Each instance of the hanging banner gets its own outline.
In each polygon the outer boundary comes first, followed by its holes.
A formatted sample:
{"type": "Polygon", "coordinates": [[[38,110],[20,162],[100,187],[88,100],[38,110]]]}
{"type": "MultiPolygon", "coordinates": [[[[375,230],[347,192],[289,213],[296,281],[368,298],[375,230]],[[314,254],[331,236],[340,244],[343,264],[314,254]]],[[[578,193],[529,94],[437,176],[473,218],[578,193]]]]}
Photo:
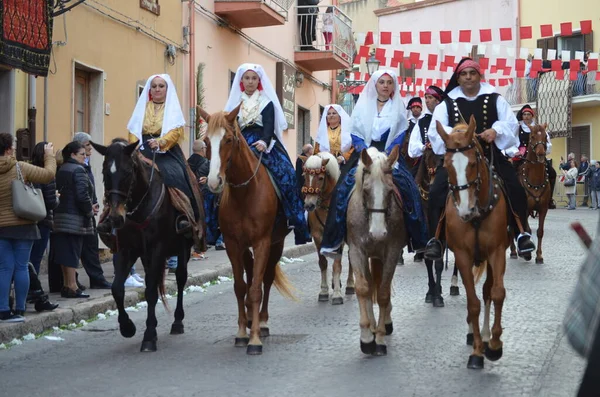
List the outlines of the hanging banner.
{"type": "Polygon", "coordinates": [[[276,92],[282,107],[284,115],[288,124],[288,129],[295,129],[295,116],[296,112],[295,103],[296,73],[295,69],[282,62],[276,62],[276,92]]]}

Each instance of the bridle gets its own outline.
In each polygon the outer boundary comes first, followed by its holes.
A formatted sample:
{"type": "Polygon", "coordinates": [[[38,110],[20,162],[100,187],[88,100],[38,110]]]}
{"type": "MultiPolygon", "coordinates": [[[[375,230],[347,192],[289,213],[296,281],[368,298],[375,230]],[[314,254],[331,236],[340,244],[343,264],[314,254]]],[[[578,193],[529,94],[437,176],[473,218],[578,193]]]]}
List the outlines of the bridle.
{"type": "MultiPolygon", "coordinates": [[[[543,179],[544,181],[540,184],[532,184],[528,179],[526,173],[526,167],[522,165],[522,175],[523,181],[527,187],[525,190],[527,194],[533,198],[537,202],[539,202],[541,197],[545,191],[546,187],[550,186],[547,172],[545,158],[543,161],[539,161],[536,154],[536,160],[530,160],[525,157],[525,162],[531,164],[543,164],[543,179]],[[532,192],[535,191],[537,195],[532,192]]],[[[547,140],[540,140],[542,141],[537,141],[528,145],[528,153],[530,150],[533,154],[537,146],[542,145],[546,154],[547,148],[547,140]]]]}
{"type": "MultiPolygon", "coordinates": [[[[365,206],[366,213],[367,217],[371,215],[369,214],[376,213],[380,213],[387,214],[389,208],[389,204],[386,208],[370,208],[365,206]]],[[[367,172],[363,171],[362,180],[362,184],[364,188],[364,180],[365,174],[370,172],[367,172]]],[[[385,171],[383,172],[387,174],[387,173],[391,174],[393,170],[388,170],[390,171],[385,171]]],[[[392,194],[394,194],[394,189],[393,186],[390,192],[392,194]]]]}
{"type": "Polygon", "coordinates": [[[309,194],[314,194],[318,195],[317,204],[320,209],[329,210],[329,205],[323,205],[324,201],[328,203],[331,197],[332,191],[328,196],[324,197],[322,195],[326,190],[327,182],[329,174],[327,173],[326,166],[322,166],[316,169],[310,169],[303,166],[303,176],[317,176],[321,174],[326,174],[320,187],[304,186],[301,188],[301,192],[306,195],[309,194]]]}
{"type": "MultiPolygon", "coordinates": [[[[260,167],[262,158],[264,152],[260,152],[260,155],[258,159],[256,167],[253,173],[248,180],[244,182],[239,184],[235,184],[228,181],[226,182],[230,187],[235,188],[239,188],[247,186],[256,176],[260,167]]],[[[234,152],[232,148],[226,167],[225,174],[228,172],[231,167],[232,159],[234,155],[234,152]]],[[[239,152],[240,142],[240,138],[238,137],[236,132],[233,133],[234,144],[234,148],[237,148],[239,152]]]]}

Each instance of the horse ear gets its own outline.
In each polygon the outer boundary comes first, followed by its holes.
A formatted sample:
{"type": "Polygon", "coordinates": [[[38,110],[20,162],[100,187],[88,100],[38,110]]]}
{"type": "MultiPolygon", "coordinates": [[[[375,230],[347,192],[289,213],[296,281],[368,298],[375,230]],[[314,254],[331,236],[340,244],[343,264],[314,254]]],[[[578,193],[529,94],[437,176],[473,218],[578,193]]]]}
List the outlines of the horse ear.
{"type": "Polygon", "coordinates": [[[203,118],[206,122],[208,122],[210,118],[210,115],[203,109],[199,106],[196,107],[199,116],[203,118]]]}
{"type": "Polygon", "coordinates": [[[99,153],[103,156],[105,156],[107,151],[107,147],[100,144],[95,143],[92,141],[90,141],[90,143],[98,153],[99,153]]]}
{"type": "Polygon", "coordinates": [[[307,161],[308,157],[307,156],[299,155],[298,157],[302,160],[303,164],[307,161]]]}
{"type": "Polygon", "coordinates": [[[124,152],[125,155],[127,156],[131,156],[131,155],[137,147],[139,142],[140,141],[135,141],[137,142],[132,143],[125,147],[124,152]]]}
{"type": "Polygon", "coordinates": [[[545,131],[548,127],[548,123],[544,123],[543,125],[542,123],[542,127],[544,128],[545,131]]]}
{"type": "Polygon", "coordinates": [[[373,162],[369,154],[368,153],[367,149],[363,149],[361,152],[361,160],[365,167],[369,168],[372,164],[373,162]]]}
{"type": "Polygon", "coordinates": [[[396,145],[392,150],[388,158],[387,162],[389,167],[392,168],[394,165],[398,160],[400,152],[399,147],[399,145],[396,145]]]}
{"type": "Polygon", "coordinates": [[[476,123],[476,121],[473,115],[471,115],[469,122],[468,128],[467,130],[467,134],[466,134],[469,140],[472,140],[477,126],[476,123]]]}
{"type": "Polygon", "coordinates": [[[329,163],[330,159],[328,158],[324,159],[322,161],[322,166],[324,167],[329,163]]]}
{"type": "Polygon", "coordinates": [[[446,143],[447,139],[448,139],[448,135],[445,130],[443,126],[439,120],[437,121],[436,122],[436,129],[438,133],[444,142],[446,143]]]}
{"type": "Polygon", "coordinates": [[[231,111],[230,111],[226,117],[226,118],[230,124],[234,122],[235,118],[236,119],[242,104],[240,101],[240,104],[235,108],[231,111]]]}

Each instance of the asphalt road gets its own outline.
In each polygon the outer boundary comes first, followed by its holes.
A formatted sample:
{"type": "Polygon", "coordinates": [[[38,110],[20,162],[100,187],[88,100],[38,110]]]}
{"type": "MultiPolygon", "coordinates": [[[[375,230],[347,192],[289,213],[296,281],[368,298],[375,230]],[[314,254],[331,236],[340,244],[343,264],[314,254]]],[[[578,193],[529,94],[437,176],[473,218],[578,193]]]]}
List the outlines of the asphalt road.
{"type": "MultiPolygon", "coordinates": [[[[131,339],[121,338],[115,316],[92,322],[82,328],[57,334],[63,341],[33,340],[0,352],[0,396],[211,396],[257,395],[266,396],[571,396],[575,395],[585,364],[570,348],[562,330],[562,319],[585,252],[576,235],[568,229],[569,221],[579,220],[593,236],[596,231],[599,213],[586,208],[575,211],[551,210],[546,229],[544,265],[509,260],[505,280],[507,295],[504,307],[504,357],[496,362],[486,361],[484,370],[467,370],[466,365],[470,349],[465,345],[466,323],[466,301],[462,284],[460,297],[448,297],[451,269],[443,274],[445,308],[436,308],[424,303],[427,282],[425,265],[412,262],[412,255],[405,254],[406,264],[397,268],[394,283],[393,307],[394,333],[388,337],[388,355],[384,357],[364,356],[359,349],[358,305],[355,296],[347,296],[343,305],[337,306],[317,301],[321,281],[315,255],[304,256],[304,261],[285,265],[284,269],[297,289],[298,302],[287,300],[273,292],[270,308],[270,337],[264,339],[263,356],[247,356],[245,350],[233,346],[237,325],[237,309],[231,281],[208,287],[205,292],[188,293],[184,300],[186,314],[184,335],[168,335],[173,317],[160,306],[158,310],[158,353],[139,353],[146,311],[130,312],[139,332],[131,339]]],[[[343,282],[347,270],[344,258],[343,282]]],[[[173,310],[176,301],[169,300],[173,310]]]]}

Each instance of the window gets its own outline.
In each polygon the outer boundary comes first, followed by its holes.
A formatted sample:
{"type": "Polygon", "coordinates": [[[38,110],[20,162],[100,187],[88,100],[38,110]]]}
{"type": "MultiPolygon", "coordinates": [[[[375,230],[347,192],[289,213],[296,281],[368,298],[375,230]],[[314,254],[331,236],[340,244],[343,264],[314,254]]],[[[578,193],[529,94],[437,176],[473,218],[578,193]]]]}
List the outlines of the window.
{"type": "Polygon", "coordinates": [[[230,70],[229,73],[229,83],[228,92],[231,92],[231,88],[232,88],[236,73],[230,70]]]}
{"type": "Polygon", "coordinates": [[[75,79],[74,124],[75,132],[90,132],[89,115],[90,102],[89,91],[89,82],[90,78],[89,73],[79,70],[75,70],[75,79]]]}
{"type": "Polygon", "coordinates": [[[575,59],[575,51],[593,51],[593,33],[583,35],[580,33],[576,33],[570,36],[556,36],[537,40],[537,48],[542,48],[542,60],[547,60],[547,49],[553,49],[557,50],[557,60],[562,50],[571,50],[571,59],[575,59]]]}
{"type": "Polygon", "coordinates": [[[572,128],[572,137],[567,139],[567,154],[572,152],[575,154],[575,158],[578,164],[582,155],[586,155],[590,159],[592,158],[590,150],[591,149],[590,142],[590,126],[580,126],[572,128]]]}
{"type": "MultiPolygon", "coordinates": [[[[412,78],[414,82],[415,78],[415,65],[413,64],[412,63],[410,68],[405,68],[405,62],[401,62],[399,64],[399,72],[398,76],[401,76],[404,80],[408,77],[412,78]]],[[[404,58],[405,61],[409,61],[409,58],[404,58]]]]}
{"type": "Polygon", "coordinates": [[[297,127],[296,131],[297,135],[297,151],[300,152],[303,146],[308,143],[311,143],[312,141],[310,134],[310,110],[297,106],[297,127]]]}

